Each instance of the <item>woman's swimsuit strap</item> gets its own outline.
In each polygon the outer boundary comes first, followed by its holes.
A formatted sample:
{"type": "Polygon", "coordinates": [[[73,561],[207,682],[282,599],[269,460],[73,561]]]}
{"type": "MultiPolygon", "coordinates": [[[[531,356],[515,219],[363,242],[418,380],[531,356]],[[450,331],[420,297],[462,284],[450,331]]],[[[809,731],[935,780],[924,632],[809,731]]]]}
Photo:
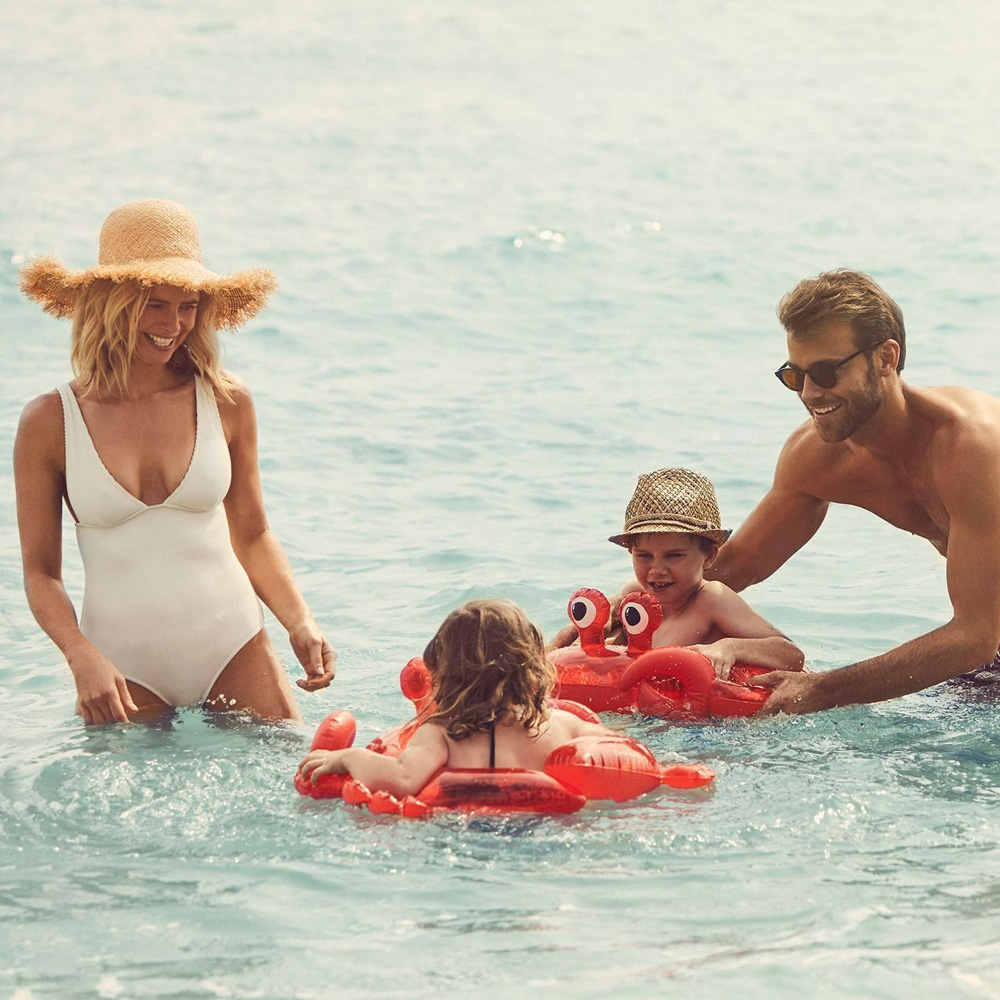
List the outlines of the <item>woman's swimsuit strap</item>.
{"type": "Polygon", "coordinates": [[[489,731],[490,741],[489,767],[492,769],[496,766],[496,723],[491,723],[489,731]]]}

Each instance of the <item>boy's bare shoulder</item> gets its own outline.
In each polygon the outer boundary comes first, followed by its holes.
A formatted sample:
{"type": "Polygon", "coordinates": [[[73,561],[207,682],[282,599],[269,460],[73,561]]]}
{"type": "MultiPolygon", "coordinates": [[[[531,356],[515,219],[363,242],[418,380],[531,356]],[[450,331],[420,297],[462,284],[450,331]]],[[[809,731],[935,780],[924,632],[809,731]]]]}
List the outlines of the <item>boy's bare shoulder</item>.
{"type": "Polygon", "coordinates": [[[744,598],[722,581],[704,581],[700,597],[704,607],[708,610],[718,610],[740,606],[749,606],[744,598]]]}
{"type": "Polygon", "coordinates": [[[736,592],[723,582],[714,580],[705,580],[701,591],[702,596],[711,601],[725,601],[737,596],[736,592]]]}

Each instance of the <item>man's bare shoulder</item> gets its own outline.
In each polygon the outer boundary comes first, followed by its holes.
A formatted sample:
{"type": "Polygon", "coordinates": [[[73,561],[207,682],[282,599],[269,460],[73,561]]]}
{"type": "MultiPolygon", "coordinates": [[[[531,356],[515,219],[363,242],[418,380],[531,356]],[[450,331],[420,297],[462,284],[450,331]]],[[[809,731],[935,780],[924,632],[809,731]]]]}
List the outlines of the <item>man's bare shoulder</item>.
{"type": "Polygon", "coordinates": [[[794,430],[787,439],[779,455],[775,471],[775,485],[778,489],[822,495],[816,488],[834,477],[850,459],[850,450],[845,444],[824,442],[815,431],[812,420],[807,420],[794,430]]]}
{"type": "Polygon", "coordinates": [[[987,469],[1000,467],[1000,399],[979,391],[960,387],[936,387],[917,391],[911,403],[913,411],[932,424],[932,434],[928,453],[939,478],[950,479],[965,472],[974,473],[979,481],[983,481],[987,469]]]}
{"type": "Polygon", "coordinates": [[[916,389],[908,389],[908,402],[914,412],[931,422],[937,431],[960,438],[966,435],[973,437],[993,437],[1000,441],[1000,398],[969,388],[951,386],[916,389]]]}

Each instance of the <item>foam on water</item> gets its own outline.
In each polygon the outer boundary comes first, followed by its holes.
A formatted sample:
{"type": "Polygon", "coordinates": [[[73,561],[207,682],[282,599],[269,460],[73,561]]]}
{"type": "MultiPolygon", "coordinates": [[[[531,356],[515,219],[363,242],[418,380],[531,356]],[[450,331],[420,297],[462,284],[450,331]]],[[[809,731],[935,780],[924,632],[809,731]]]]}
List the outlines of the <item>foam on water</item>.
{"type": "MultiPolygon", "coordinates": [[[[995,122],[997,6],[970,0],[951,7],[851,2],[834,7],[664,3],[463,5],[447,0],[388,5],[164,2],[0,5],[0,172],[6,197],[0,205],[0,447],[8,453],[23,402],[68,378],[68,330],[19,297],[15,273],[31,253],[55,251],[74,267],[91,263],[103,215],[130,197],[172,196],[196,212],[209,267],[273,266],[282,283],[270,309],[228,345],[227,361],[255,390],[268,511],[315,612],[342,655],[333,689],[302,700],[306,726],[263,726],[184,710],[157,726],[86,731],[73,717],[70,678],[23,602],[9,465],[0,466],[0,923],[0,997],[433,997],[449,991],[492,997],[527,990],[559,996],[797,997],[1000,996],[997,705],[950,688],[816,717],[680,727],[647,720],[614,720],[667,758],[709,762],[719,774],[712,791],[672,792],[564,818],[403,822],[297,798],[289,780],[314,724],[335,706],[353,709],[363,738],[385,729],[406,711],[395,677],[450,609],[471,596],[508,595],[550,633],[562,624],[566,598],[578,585],[620,586],[629,570],[622,551],[608,544],[639,473],[669,463],[695,466],[715,480],[726,524],[737,525],[767,487],[777,450],[803,412],[770,374],[786,356],[773,305],[799,277],[836,265],[862,266],[883,282],[907,314],[910,380],[995,390],[1000,138],[995,122]]],[[[749,598],[797,640],[818,669],[861,659],[943,623],[949,614],[942,562],[930,548],[856,510],[835,510],[811,545],[749,598]]],[[[66,586],[78,603],[83,583],[71,527],[64,530],[66,586]]]]}

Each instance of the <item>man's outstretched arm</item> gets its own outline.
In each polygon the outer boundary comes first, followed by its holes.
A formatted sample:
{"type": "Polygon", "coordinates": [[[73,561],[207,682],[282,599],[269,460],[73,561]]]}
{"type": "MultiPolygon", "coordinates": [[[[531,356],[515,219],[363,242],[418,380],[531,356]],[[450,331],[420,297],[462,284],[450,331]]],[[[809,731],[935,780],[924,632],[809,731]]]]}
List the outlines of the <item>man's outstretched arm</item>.
{"type": "Polygon", "coordinates": [[[754,680],[774,689],[762,713],[806,713],[852,704],[885,700],[918,691],[990,662],[995,657],[1000,636],[1000,450],[966,445],[956,448],[957,456],[935,469],[935,480],[950,518],[947,564],[947,582],[954,615],[946,624],[876,657],[832,671],[800,675],[770,674],[754,680]]]}
{"type": "Polygon", "coordinates": [[[815,467],[822,458],[822,452],[817,453],[805,424],[791,435],[782,449],[776,465],[772,487],[727,543],[723,545],[714,564],[705,571],[706,578],[720,580],[737,592],[769,577],[812,538],[824,520],[829,504],[811,493],[810,488],[817,472],[815,467]]]}

